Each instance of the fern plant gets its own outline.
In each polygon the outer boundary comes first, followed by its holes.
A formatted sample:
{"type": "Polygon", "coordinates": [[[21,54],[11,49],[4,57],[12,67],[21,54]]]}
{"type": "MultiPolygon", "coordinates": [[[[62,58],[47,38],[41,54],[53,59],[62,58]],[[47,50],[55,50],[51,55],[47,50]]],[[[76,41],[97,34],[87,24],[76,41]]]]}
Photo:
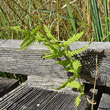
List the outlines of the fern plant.
{"type": "Polygon", "coordinates": [[[76,88],[80,93],[78,97],[77,97],[75,101],[76,109],[77,110],[78,105],[80,104],[81,98],[84,94],[84,84],[80,82],[80,74],[79,74],[81,70],[81,66],[82,66],[80,61],[74,57],[76,55],[80,53],[89,47],[89,46],[91,42],[85,47],[71,51],[69,48],[70,44],[75,42],[79,40],[83,34],[83,32],[76,34],[71,37],[66,41],[63,40],[63,42],[60,41],[55,37],[51,34],[51,32],[46,25],[43,25],[45,34],[43,34],[39,31],[41,27],[39,24],[35,29],[31,32],[27,30],[24,30],[19,27],[12,27],[11,29],[24,32],[25,36],[25,38],[21,45],[21,48],[19,49],[24,49],[26,48],[33,43],[37,41],[37,42],[41,43],[42,41],[44,45],[49,48],[48,54],[46,51],[46,54],[42,57],[45,58],[52,59],[56,59],[56,63],[60,64],[60,65],[64,66],[64,71],[65,69],[68,73],[69,72],[73,73],[73,76],[69,78],[66,82],[61,85],[60,87],[56,88],[58,90],[63,88],[66,87],[76,88]],[[78,81],[75,80],[77,77],[78,81]],[[63,57],[63,61],[62,59],[63,57]],[[58,59],[60,60],[57,60],[58,59]]]}

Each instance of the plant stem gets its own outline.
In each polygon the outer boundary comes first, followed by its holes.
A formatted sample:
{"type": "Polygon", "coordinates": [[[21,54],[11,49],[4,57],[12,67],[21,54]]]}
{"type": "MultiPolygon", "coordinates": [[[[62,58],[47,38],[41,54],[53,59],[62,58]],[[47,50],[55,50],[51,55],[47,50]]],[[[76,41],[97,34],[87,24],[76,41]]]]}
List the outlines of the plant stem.
{"type": "MultiPolygon", "coordinates": [[[[88,109],[89,110],[89,103],[88,105],[89,101],[86,99],[88,99],[85,94],[86,93],[83,94],[85,98],[87,103],[88,109]]],[[[81,83],[79,78],[77,76],[78,80],[78,81],[80,85],[81,89],[82,89],[81,83]]]]}
{"type": "Polygon", "coordinates": [[[94,101],[94,97],[95,91],[96,83],[98,72],[97,67],[98,69],[98,63],[97,59],[98,59],[96,54],[96,72],[94,84],[93,92],[92,101],[91,110],[93,110],[94,101]]]}
{"type": "Polygon", "coordinates": [[[59,30],[59,0],[57,0],[57,28],[58,40],[60,39],[59,30]]]}
{"type": "MultiPolygon", "coordinates": [[[[85,98],[87,103],[88,109],[89,110],[89,105],[88,102],[89,104],[88,98],[87,98],[85,93],[83,91],[83,94],[85,98]]],[[[82,87],[81,82],[79,77],[77,77],[79,83],[81,88],[81,93],[82,91],[82,87]]],[[[67,59],[71,62],[73,61],[69,60],[71,59],[69,55],[69,53],[66,57],[66,59],[67,59]],[[69,57],[67,57],[67,56],[68,56],[69,57]]],[[[73,66],[72,63],[70,64],[71,68],[73,66]]],[[[76,74],[77,76],[77,73],[73,73],[76,74]]],[[[68,50],[67,48],[66,52],[68,50]]],[[[65,55],[64,54],[64,56],[65,56],[65,55]]]]}

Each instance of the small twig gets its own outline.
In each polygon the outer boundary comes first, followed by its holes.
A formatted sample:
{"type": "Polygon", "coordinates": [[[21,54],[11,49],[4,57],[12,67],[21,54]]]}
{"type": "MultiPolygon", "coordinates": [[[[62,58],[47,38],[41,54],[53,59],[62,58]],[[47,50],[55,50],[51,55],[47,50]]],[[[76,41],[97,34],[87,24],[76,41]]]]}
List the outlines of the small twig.
{"type": "MultiPolygon", "coordinates": [[[[74,0],[74,1],[69,2],[69,4],[73,4],[78,0],[74,0]]],[[[60,8],[63,9],[66,7],[67,7],[66,3],[65,5],[60,8]]]]}
{"type": "Polygon", "coordinates": [[[31,14],[36,12],[44,6],[49,2],[51,1],[49,0],[47,1],[38,8],[36,9],[38,10],[34,10],[31,14]]]}
{"type": "Polygon", "coordinates": [[[37,20],[29,13],[20,5],[18,4],[20,3],[15,2],[17,1],[11,0],[19,7],[27,14],[32,18],[34,19],[32,20],[37,20]]]}
{"type": "Polygon", "coordinates": [[[98,69],[97,71],[98,65],[98,59],[96,54],[96,72],[94,84],[93,92],[92,101],[91,110],[93,110],[94,100],[94,96],[95,92],[96,82],[98,74],[98,69]]]}
{"type": "Polygon", "coordinates": [[[51,23],[50,28],[51,31],[52,26],[55,22],[57,19],[53,19],[55,20],[51,23]]]}
{"type": "Polygon", "coordinates": [[[93,102],[86,97],[86,99],[88,102],[89,103],[95,105],[97,103],[95,101],[93,102]]]}
{"type": "Polygon", "coordinates": [[[14,75],[13,73],[13,77],[16,79],[17,78],[15,73],[14,75]]]}

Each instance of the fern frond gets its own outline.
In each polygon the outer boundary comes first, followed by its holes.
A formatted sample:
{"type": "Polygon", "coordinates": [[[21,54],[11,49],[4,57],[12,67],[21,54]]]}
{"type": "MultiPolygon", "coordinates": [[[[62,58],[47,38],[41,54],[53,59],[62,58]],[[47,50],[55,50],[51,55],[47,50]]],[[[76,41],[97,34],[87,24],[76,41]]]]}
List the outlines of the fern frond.
{"type": "Polygon", "coordinates": [[[51,45],[47,43],[48,44],[44,44],[49,48],[49,53],[48,51],[49,54],[44,55],[43,59],[44,58],[55,59],[62,57],[63,53],[62,55],[62,52],[59,51],[61,50],[57,49],[59,48],[54,45],[51,45]]]}
{"type": "Polygon", "coordinates": [[[75,102],[76,110],[78,110],[78,107],[81,101],[81,94],[79,94],[79,95],[75,100],[75,102]]]}
{"type": "Polygon", "coordinates": [[[73,51],[70,52],[71,56],[77,55],[78,54],[85,50],[90,46],[91,42],[88,44],[88,45],[79,49],[77,49],[73,51]]]}
{"type": "Polygon", "coordinates": [[[20,49],[21,50],[25,49],[35,42],[36,42],[36,37],[33,38],[31,38],[27,43],[26,41],[25,45],[21,46],[20,49]]]}
{"type": "Polygon", "coordinates": [[[68,67],[70,65],[70,61],[68,60],[65,60],[61,61],[56,61],[56,63],[57,63],[64,66],[64,67],[68,67]]]}
{"type": "Polygon", "coordinates": [[[69,46],[70,44],[75,42],[79,40],[82,36],[84,33],[85,32],[80,32],[82,33],[75,34],[71,37],[65,42],[64,41],[64,45],[65,45],[69,46]]]}
{"type": "Polygon", "coordinates": [[[36,35],[37,32],[41,29],[41,25],[39,25],[34,29],[32,30],[31,35],[36,35]]]}
{"type": "Polygon", "coordinates": [[[21,47],[27,43],[31,38],[31,34],[30,31],[26,30],[24,31],[25,37],[21,45],[19,46],[21,47]]]}
{"type": "Polygon", "coordinates": [[[80,83],[74,80],[75,81],[69,82],[66,86],[66,87],[75,88],[79,90],[81,87],[80,88],[80,83]]]}
{"type": "Polygon", "coordinates": [[[50,40],[58,42],[57,38],[54,37],[51,33],[51,32],[46,25],[42,25],[44,26],[44,30],[45,30],[47,36],[50,40]]]}
{"type": "Polygon", "coordinates": [[[82,66],[79,60],[73,60],[71,63],[72,66],[67,67],[66,66],[64,70],[69,71],[67,72],[75,73],[77,75],[80,73],[81,67],[82,66]]]}
{"type": "Polygon", "coordinates": [[[42,43],[40,42],[44,42],[44,45],[47,40],[48,42],[48,39],[42,34],[38,31],[36,34],[37,37],[36,38],[37,42],[42,43]]]}
{"type": "Polygon", "coordinates": [[[74,73],[75,73],[74,68],[70,67],[67,67],[63,69],[67,71],[69,72],[74,73]]]}
{"type": "Polygon", "coordinates": [[[57,48],[53,45],[52,45],[49,43],[45,43],[46,46],[50,49],[50,53],[58,53],[58,48],[57,48]]]}
{"type": "Polygon", "coordinates": [[[47,54],[45,55],[41,58],[53,59],[57,59],[57,55],[55,54],[47,54]]]}
{"type": "MultiPolygon", "coordinates": [[[[28,30],[24,30],[25,38],[20,46],[21,47],[23,48],[24,45],[24,49],[30,45],[31,44],[33,43],[28,43],[34,41],[35,39],[36,38],[34,38],[37,33],[41,27],[39,24],[35,29],[31,30],[33,31],[31,32],[28,30]],[[29,44],[29,45],[28,46],[28,44],[29,44]],[[26,47],[26,45],[27,45],[27,46],[26,47]]],[[[36,39],[36,40],[37,40],[38,39],[36,39]]]]}
{"type": "Polygon", "coordinates": [[[82,66],[80,61],[78,60],[74,60],[72,63],[72,65],[76,74],[80,72],[81,66],[82,66]]]}

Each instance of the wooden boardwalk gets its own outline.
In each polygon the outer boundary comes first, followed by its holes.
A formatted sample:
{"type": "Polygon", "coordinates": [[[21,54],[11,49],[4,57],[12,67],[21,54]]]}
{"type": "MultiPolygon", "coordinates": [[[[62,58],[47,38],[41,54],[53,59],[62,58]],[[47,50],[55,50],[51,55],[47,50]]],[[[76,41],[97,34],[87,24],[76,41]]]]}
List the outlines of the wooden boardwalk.
{"type": "Polygon", "coordinates": [[[1,97],[7,93],[15,88],[19,85],[19,82],[17,80],[13,79],[1,78],[0,76],[0,97],[1,97]]]}
{"type": "MultiPolygon", "coordinates": [[[[13,73],[18,74],[29,75],[33,75],[40,76],[48,78],[48,77],[55,78],[59,78],[62,80],[68,79],[68,77],[66,73],[63,69],[64,69],[63,67],[57,64],[55,60],[50,60],[48,59],[44,60],[40,57],[44,54],[42,52],[48,51],[48,49],[42,44],[37,43],[37,42],[29,47],[28,49],[21,51],[19,49],[22,42],[22,40],[0,40],[0,71],[5,72],[13,73]]],[[[96,70],[96,54],[98,57],[98,78],[97,83],[98,85],[102,85],[110,87],[110,71],[109,73],[110,67],[110,43],[108,42],[93,42],[87,50],[82,53],[78,56],[77,56],[81,61],[81,62],[83,65],[82,69],[81,74],[82,79],[91,83],[93,83],[96,70]]],[[[70,49],[73,50],[80,48],[87,45],[89,43],[87,42],[76,42],[70,45],[70,49]]]]}
{"type": "Polygon", "coordinates": [[[110,110],[110,94],[106,94],[105,92],[102,96],[101,101],[100,99],[100,103],[98,109],[99,110],[110,110]]]}
{"type": "MultiPolygon", "coordinates": [[[[26,83],[18,87],[12,91],[5,95],[1,98],[0,99],[0,110],[75,110],[75,106],[74,103],[75,99],[78,95],[78,93],[77,93],[73,95],[63,93],[55,91],[46,90],[39,88],[35,88],[28,86],[28,84],[26,83]]],[[[80,105],[78,108],[78,110],[86,110],[87,108],[85,101],[85,100],[83,97],[80,105]]]]}
{"type": "MultiPolygon", "coordinates": [[[[4,79],[0,79],[0,110],[75,110],[75,103],[74,105],[75,99],[79,94],[78,92],[74,92],[74,94],[72,89],[65,88],[65,90],[59,91],[54,91],[54,89],[58,87],[68,79],[71,75],[65,71],[64,72],[64,67],[61,66],[55,63],[57,62],[54,60],[47,59],[45,60],[41,58],[43,54],[42,52],[45,52],[49,50],[42,44],[40,44],[36,43],[31,46],[25,50],[21,51],[19,49],[22,42],[22,40],[0,40],[0,71],[3,72],[8,72],[10,73],[27,75],[28,76],[27,81],[20,86],[18,86],[18,81],[14,80],[4,79]]],[[[85,88],[88,90],[92,90],[93,86],[89,87],[94,82],[94,78],[96,71],[96,54],[98,57],[98,72],[97,85],[101,89],[97,89],[97,93],[94,95],[97,95],[95,99],[97,103],[97,106],[93,109],[96,110],[110,110],[110,92],[105,92],[109,94],[105,94],[104,88],[109,88],[110,90],[110,43],[108,42],[93,42],[88,49],[79,55],[75,57],[81,60],[82,65],[81,77],[83,82],[87,84],[88,82],[88,87],[85,88]]],[[[70,49],[73,50],[80,48],[87,45],[89,43],[87,42],[77,42],[75,43],[70,45],[70,49]]],[[[84,97],[82,97],[82,100],[78,108],[78,110],[88,110],[84,97]]],[[[92,93],[90,91],[90,98],[92,93]]],[[[87,92],[89,91],[84,91],[87,92]]]]}

